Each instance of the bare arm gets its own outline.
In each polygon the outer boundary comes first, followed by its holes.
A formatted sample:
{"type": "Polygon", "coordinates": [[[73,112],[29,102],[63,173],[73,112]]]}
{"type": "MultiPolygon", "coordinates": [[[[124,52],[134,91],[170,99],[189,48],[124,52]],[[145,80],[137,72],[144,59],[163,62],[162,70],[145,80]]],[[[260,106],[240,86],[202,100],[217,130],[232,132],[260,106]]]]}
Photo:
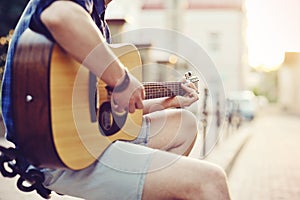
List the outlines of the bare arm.
{"type": "MultiPolygon", "coordinates": [[[[41,20],[50,32],[58,44],[69,54],[80,63],[82,63],[97,76],[110,86],[114,87],[124,79],[125,75],[124,67],[112,52],[106,43],[104,38],[96,25],[87,12],[79,5],[71,1],[55,1],[41,13],[41,20]]],[[[126,90],[117,94],[113,95],[114,100],[121,109],[127,109],[131,112],[134,112],[136,108],[141,110],[143,107],[142,100],[144,97],[144,91],[140,82],[136,80],[133,76],[129,74],[130,79],[130,83],[126,90]]]]}
{"type": "Polygon", "coordinates": [[[114,86],[121,77],[124,76],[124,70],[122,64],[116,59],[114,55],[106,44],[103,36],[89,15],[82,7],[75,3],[70,1],[57,1],[52,3],[49,7],[45,9],[41,15],[41,19],[47,28],[51,33],[59,45],[78,61],[85,64],[89,69],[104,80],[108,85],[114,86]]]}
{"type": "Polygon", "coordinates": [[[193,84],[185,85],[187,84],[182,84],[183,89],[188,93],[184,96],[180,96],[163,98],[158,98],[154,99],[146,100],[143,101],[144,107],[143,113],[146,114],[157,111],[169,108],[180,108],[184,107],[189,106],[193,103],[199,99],[195,86],[193,84]]]}

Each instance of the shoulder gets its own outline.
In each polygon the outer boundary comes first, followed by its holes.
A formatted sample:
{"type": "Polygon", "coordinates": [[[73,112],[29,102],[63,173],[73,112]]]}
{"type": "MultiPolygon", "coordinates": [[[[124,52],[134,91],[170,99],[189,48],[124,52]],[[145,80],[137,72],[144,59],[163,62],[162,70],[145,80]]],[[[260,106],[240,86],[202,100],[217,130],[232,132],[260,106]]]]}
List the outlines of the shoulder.
{"type": "MultiPolygon", "coordinates": [[[[90,13],[91,13],[93,8],[94,2],[96,0],[69,0],[75,3],[80,5],[82,7],[87,11],[90,13]]],[[[39,6],[40,10],[44,10],[47,7],[53,3],[57,1],[61,1],[59,0],[40,0],[38,4],[38,8],[39,6]]]]}

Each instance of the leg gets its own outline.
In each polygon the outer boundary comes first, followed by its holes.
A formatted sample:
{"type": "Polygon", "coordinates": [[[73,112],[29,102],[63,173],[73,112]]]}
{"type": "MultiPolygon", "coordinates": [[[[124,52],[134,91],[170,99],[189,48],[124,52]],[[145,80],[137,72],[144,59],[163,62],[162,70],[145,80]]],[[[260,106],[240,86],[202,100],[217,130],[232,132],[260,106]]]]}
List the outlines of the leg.
{"type": "Polygon", "coordinates": [[[182,109],[169,109],[163,111],[150,113],[146,116],[150,119],[150,137],[148,142],[148,146],[152,148],[159,149],[171,152],[182,155],[182,154],[187,155],[191,150],[196,138],[198,132],[197,127],[196,119],[192,113],[186,110],[182,109]]]}
{"type": "MultiPolygon", "coordinates": [[[[63,170],[44,170],[46,177],[44,185],[50,189],[63,194],[79,197],[86,199],[146,199],[183,199],[187,200],[192,199],[216,199],[225,200],[230,199],[224,172],[219,168],[206,162],[182,156],[167,152],[151,149],[145,146],[132,144],[125,142],[114,142],[104,153],[93,165],[85,169],[79,171],[63,170]]],[[[148,141],[150,145],[164,148],[172,152],[177,153],[185,152],[193,141],[197,131],[194,119],[192,114],[186,111],[176,110],[167,110],[164,115],[156,113],[150,116],[151,124],[151,129],[155,128],[157,130],[152,132],[151,139],[148,141]],[[161,136],[165,141],[160,143],[156,142],[161,136]],[[185,123],[181,124],[182,119],[185,123]]]]}
{"type": "Polygon", "coordinates": [[[87,168],[78,171],[74,171],[66,169],[59,170],[43,169],[46,177],[44,185],[48,188],[59,193],[92,200],[103,199],[146,200],[159,199],[208,199],[225,200],[229,199],[228,189],[226,183],[226,177],[222,170],[213,165],[194,159],[158,150],[154,150],[144,146],[132,144],[124,142],[116,142],[109,147],[99,159],[100,160],[87,168]]]}
{"type": "Polygon", "coordinates": [[[144,200],[161,199],[167,200],[168,199],[178,199],[191,200],[195,199],[222,200],[228,200],[230,197],[227,185],[227,179],[224,171],[216,166],[200,160],[184,157],[178,158],[174,163],[163,168],[155,169],[162,160],[170,160],[169,156],[175,156],[166,152],[160,152],[152,157],[151,166],[150,164],[149,172],[146,176],[142,199],[144,200]]]}
{"type": "Polygon", "coordinates": [[[43,169],[45,176],[44,186],[58,193],[90,200],[141,200],[145,178],[152,155],[157,151],[141,145],[137,145],[126,142],[121,142],[117,141],[108,147],[101,157],[92,165],[82,170],[75,171],[68,169],[43,169]]]}

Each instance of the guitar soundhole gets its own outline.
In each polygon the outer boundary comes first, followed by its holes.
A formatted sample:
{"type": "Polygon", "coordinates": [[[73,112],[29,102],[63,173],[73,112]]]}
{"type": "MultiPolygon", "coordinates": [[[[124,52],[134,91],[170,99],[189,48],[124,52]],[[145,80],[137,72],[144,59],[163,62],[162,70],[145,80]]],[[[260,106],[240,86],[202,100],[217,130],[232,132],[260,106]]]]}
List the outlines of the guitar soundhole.
{"type": "Polygon", "coordinates": [[[115,113],[112,111],[110,102],[105,102],[100,106],[99,113],[98,117],[99,129],[102,135],[106,136],[110,136],[115,134],[121,130],[121,129],[124,125],[126,121],[127,115],[129,113],[125,112],[124,114],[115,113]]]}

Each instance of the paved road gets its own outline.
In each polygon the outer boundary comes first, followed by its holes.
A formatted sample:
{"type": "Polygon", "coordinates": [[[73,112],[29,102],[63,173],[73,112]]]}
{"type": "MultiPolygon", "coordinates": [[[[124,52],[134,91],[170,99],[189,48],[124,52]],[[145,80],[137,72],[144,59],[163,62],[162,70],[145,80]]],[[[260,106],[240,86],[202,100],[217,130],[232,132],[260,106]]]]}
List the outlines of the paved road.
{"type": "Polygon", "coordinates": [[[261,116],[253,123],[253,127],[251,129],[253,134],[251,138],[243,149],[236,161],[229,175],[229,181],[232,194],[233,200],[296,200],[300,199],[300,116],[296,116],[285,114],[275,109],[271,109],[261,116]]]}

